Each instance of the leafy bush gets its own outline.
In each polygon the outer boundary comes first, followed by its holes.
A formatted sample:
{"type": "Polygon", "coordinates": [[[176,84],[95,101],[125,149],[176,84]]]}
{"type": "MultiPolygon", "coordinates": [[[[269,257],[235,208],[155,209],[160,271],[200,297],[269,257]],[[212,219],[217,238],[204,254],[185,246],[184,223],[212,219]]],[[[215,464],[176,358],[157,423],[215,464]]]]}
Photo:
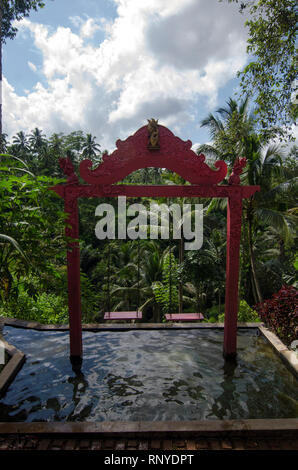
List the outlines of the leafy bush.
{"type": "Polygon", "coordinates": [[[178,287],[177,289],[178,281],[177,270],[178,266],[177,261],[172,253],[168,253],[164,259],[162,271],[162,282],[157,281],[152,284],[153,291],[155,298],[156,302],[160,305],[162,313],[164,314],[171,311],[175,312],[178,307],[178,287]]]}
{"type": "MultiPolygon", "coordinates": [[[[80,277],[81,289],[81,300],[82,318],[82,322],[85,323],[102,321],[104,315],[100,315],[100,305],[103,305],[104,299],[104,294],[101,289],[101,291],[97,292],[89,278],[82,272],[80,277]]],[[[67,299],[66,301],[66,307],[67,305],[67,299]]]]}
{"type": "Polygon", "coordinates": [[[17,302],[10,301],[0,306],[0,316],[17,318],[25,320],[36,321],[43,323],[51,324],[68,323],[68,308],[64,298],[61,297],[54,294],[49,294],[44,292],[38,295],[35,300],[25,291],[19,294],[17,302]]]}
{"type": "MultiPolygon", "coordinates": [[[[240,300],[239,307],[238,315],[237,317],[239,322],[258,322],[261,320],[260,319],[257,312],[249,306],[245,300],[240,300]]],[[[218,316],[218,321],[220,322],[224,322],[224,313],[218,316]]]]}
{"type": "Polygon", "coordinates": [[[279,292],[273,295],[272,298],[256,305],[255,307],[265,325],[271,329],[288,345],[298,337],[298,290],[293,286],[284,286],[279,291],[279,292]]]}
{"type": "MultiPolygon", "coordinates": [[[[55,324],[68,323],[68,303],[67,294],[66,273],[62,273],[58,281],[61,285],[51,283],[53,280],[49,278],[49,288],[54,292],[38,292],[38,277],[23,278],[23,282],[19,284],[18,294],[16,298],[12,298],[6,302],[0,301],[0,316],[16,318],[25,320],[36,321],[47,324],[55,324]]],[[[82,322],[85,323],[98,321],[101,319],[99,313],[100,293],[96,292],[91,282],[85,274],[81,274],[81,294],[82,316],[82,322]]]]}
{"type": "Polygon", "coordinates": [[[224,313],[220,314],[219,315],[218,309],[219,311],[218,305],[213,305],[213,306],[205,310],[204,314],[205,322],[212,323],[218,322],[219,321],[223,321],[218,318],[224,316],[224,313]]]}

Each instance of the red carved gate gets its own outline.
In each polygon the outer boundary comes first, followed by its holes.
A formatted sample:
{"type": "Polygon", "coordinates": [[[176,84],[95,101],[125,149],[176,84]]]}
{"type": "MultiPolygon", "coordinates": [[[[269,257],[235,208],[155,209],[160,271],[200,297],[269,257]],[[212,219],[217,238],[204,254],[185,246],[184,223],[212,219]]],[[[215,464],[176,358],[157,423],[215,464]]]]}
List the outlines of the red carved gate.
{"type": "Polygon", "coordinates": [[[69,318],[70,328],[70,357],[74,360],[82,357],[81,295],[80,290],[80,263],[78,217],[78,198],[83,197],[187,197],[228,198],[227,225],[226,291],[225,298],[224,357],[231,357],[236,355],[238,297],[239,260],[242,212],[242,199],[250,197],[259,190],[259,186],[240,186],[240,175],[246,163],[245,158],[237,159],[227,185],[218,185],[227,176],[227,164],[223,161],[216,161],[215,166],[218,170],[213,170],[206,164],[204,155],[198,155],[191,150],[192,144],[190,140],[184,142],[165,127],[157,124],[157,121],[151,120],[148,126],[143,127],[124,141],[117,140],[116,149],[111,155],[103,154],[103,161],[96,169],[92,170],[92,161],[83,160],[80,165],[80,175],[87,184],[80,184],[70,159],[60,159],[60,164],[68,178],[65,184],[50,188],[63,198],[65,203],[65,211],[68,215],[68,225],[66,229],[66,235],[74,240],[69,242],[67,256],[69,318]],[[191,184],[182,186],[165,185],[153,186],[113,184],[118,182],[134,171],[147,167],[166,168],[178,174],[191,184]]]}

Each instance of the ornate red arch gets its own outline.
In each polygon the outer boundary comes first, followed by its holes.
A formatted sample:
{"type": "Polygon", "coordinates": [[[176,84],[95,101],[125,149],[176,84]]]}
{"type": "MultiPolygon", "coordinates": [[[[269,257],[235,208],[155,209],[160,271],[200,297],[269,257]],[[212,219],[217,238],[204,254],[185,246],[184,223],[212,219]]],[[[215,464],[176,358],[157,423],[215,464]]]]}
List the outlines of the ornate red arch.
{"type": "Polygon", "coordinates": [[[114,153],[103,155],[103,162],[93,170],[91,160],[83,160],[80,165],[80,176],[88,184],[81,184],[70,160],[61,158],[60,165],[67,177],[66,183],[50,188],[64,198],[65,211],[68,215],[68,223],[66,229],[66,236],[73,240],[68,243],[67,260],[68,284],[68,299],[70,334],[70,357],[74,360],[82,357],[81,293],[80,292],[80,266],[78,208],[78,197],[115,197],[119,196],[136,197],[191,197],[228,198],[227,223],[226,293],[225,298],[224,352],[225,357],[236,356],[238,296],[239,258],[242,211],[242,199],[250,197],[259,190],[259,186],[240,186],[240,175],[246,163],[246,158],[237,159],[227,184],[220,184],[227,175],[227,164],[223,161],[216,161],[214,171],[206,164],[204,155],[198,155],[191,149],[192,145],[191,140],[183,141],[164,126],[159,125],[152,119],[147,126],[143,126],[133,135],[123,141],[117,140],[114,153]],[[167,168],[178,174],[191,184],[181,186],[167,185],[153,186],[113,184],[122,180],[132,172],[147,167],[167,168]]]}

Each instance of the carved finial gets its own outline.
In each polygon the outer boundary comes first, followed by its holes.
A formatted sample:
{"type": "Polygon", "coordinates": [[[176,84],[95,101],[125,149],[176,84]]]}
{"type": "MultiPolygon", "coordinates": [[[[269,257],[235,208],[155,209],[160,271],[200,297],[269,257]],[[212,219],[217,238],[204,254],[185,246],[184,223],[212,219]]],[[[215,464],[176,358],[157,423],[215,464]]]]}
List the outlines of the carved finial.
{"type": "Polygon", "coordinates": [[[59,159],[59,163],[60,167],[64,173],[64,174],[68,176],[67,180],[67,184],[73,184],[78,183],[78,178],[74,171],[73,163],[71,161],[69,157],[65,158],[61,158],[59,159]]]}
{"type": "Polygon", "coordinates": [[[160,148],[159,141],[159,137],[158,120],[153,119],[149,120],[148,119],[148,123],[147,127],[149,135],[149,139],[148,148],[150,150],[159,150],[160,148]]]}
{"type": "Polygon", "coordinates": [[[228,183],[231,185],[239,185],[240,183],[240,176],[244,167],[246,166],[246,161],[247,161],[245,157],[240,158],[238,157],[235,161],[235,162],[233,166],[232,173],[229,178],[228,183]]]}

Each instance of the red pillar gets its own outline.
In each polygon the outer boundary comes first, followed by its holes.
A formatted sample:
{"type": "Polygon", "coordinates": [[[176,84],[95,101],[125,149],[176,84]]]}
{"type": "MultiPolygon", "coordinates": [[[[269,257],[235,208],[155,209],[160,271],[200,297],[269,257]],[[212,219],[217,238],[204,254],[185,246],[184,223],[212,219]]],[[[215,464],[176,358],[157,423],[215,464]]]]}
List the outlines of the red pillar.
{"type": "Polygon", "coordinates": [[[225,307],[224,341],[224,356],[227,358],[235,357],[237,348],[237,325],[238,303],[238,291],[239,269],[239,258],[240,246],[241,228],[242,206],[241,190],[239,187],[239,192],[236,190],[234,195],[228,199],[227,220],[227,248],[226,271],[226,284],[225,307]]]}
{"type": "MultiPolygon", "coordinates": [[[[80,251],[78,241],[73,241],[69,240],[67,248],[67,266],[68,288],[69,329],[70,339],[70,358],[75,361],[82,359],[82,336],[81,313],[80,275],[80,251]]],[[[66,236],[77,240],[79,236],[78,215],[78,207],[77,196],[71,195],[71,191],[65,190],[65,212],[69,214],[67,222],[68,226],[66,228],[66,236]]]]}

